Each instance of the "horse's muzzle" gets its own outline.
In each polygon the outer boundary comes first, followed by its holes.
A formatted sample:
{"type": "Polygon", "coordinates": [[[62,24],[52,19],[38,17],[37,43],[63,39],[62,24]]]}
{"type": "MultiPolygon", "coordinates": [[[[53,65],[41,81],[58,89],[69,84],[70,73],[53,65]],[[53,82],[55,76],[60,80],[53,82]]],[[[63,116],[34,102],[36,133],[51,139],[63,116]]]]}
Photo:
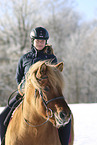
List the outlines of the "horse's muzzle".
{"type": "Polygon", "coordinates": [[[64,126],[69,123],[69,122],[71,118],[71,111],[68,116],[65,112],[64,114],[64,111],[62,111],[58,113],[54,113],[56,125],[54,125],[58,128],[62,126],[64,126]]]}

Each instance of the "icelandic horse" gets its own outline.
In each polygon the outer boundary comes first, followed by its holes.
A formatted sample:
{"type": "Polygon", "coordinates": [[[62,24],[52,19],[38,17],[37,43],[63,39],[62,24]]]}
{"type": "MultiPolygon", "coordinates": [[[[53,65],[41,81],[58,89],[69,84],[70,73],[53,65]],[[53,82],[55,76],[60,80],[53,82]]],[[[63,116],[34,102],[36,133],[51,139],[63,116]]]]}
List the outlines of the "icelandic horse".
{"type": "Polygon", "coordinates": [[[65,100],[62,92],[64,87],[64,81],[62,73],[63,68],[63,64],[62,62],[55,65],[52,65],[44,61],[39,61],[31,66],[25,77],[25,84],[23,89],[22,92],[18,89],[19,90],[21,95],[25,94],[24,95],[23,100],[19,105],[16,110],[15,112],[14,110],[13,116],[8,126],[5,137],[5,145],[61,145],[61,143],[58,134],[58,128],[64,126],[69,123],[70,119],[71,121],[71,137],[69,145],[73,145],[74,136],[73,127],[73,116],[71,111],[68,105],[65,100]]]}

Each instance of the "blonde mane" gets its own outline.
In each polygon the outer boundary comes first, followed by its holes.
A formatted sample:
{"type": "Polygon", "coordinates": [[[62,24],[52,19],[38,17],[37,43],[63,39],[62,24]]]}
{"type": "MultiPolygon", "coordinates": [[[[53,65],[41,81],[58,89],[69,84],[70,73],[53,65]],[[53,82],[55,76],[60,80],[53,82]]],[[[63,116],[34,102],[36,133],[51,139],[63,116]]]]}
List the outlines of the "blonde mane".
{"type": "Polygon", "coordinates": [[[56,86],[60,86],[61,89],[65,88],[64,87],[64,79],[62,73],[54,66],[56,65],[53,65],[48,62],[42,61],[38,61],[38,62],[32,65],[26,75],[26,81],[25,86],[28,86],[32,84],[35,88],[35,89],[40,90],[41,87],[36,77],[36,73],[40,65],[44,62],[46,63],[47,67],[47,73],[46,74],[48,78],[51,85],[52,85],[53,89],[56,89],[56,86]]]}

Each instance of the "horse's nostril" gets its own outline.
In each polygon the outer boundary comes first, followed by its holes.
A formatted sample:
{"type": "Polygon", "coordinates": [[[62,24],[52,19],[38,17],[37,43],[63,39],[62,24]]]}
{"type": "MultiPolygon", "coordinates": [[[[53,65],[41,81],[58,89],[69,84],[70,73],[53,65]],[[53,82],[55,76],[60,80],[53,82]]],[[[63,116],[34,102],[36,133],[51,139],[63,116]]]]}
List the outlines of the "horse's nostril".
{"type": "Polygon", "coordinates": [[[66,116],[64,112],[60,112],[59,115],[61,119],[65,119],[65,115],[66,116]]]}

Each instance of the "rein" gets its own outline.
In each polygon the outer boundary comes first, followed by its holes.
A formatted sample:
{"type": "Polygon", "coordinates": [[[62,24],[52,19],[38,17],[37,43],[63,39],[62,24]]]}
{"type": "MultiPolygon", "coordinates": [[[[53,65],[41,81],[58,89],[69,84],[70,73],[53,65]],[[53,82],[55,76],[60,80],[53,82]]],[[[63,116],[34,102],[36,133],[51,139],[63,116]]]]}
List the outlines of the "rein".
{"type": "Polygon", "coordinates": [[[18,91],[18,89],[14,91],[13,91],[9,97],[8,100],[8,107],[11,108],[13,107],[11,106],[10,105],[10,100],[11,100],[13,95],[18,91]]]}
{"type": "MultiPolygon", "coordinates": [[[[11,107],[10,105],[10,100],[15,97],[13,96],[17,91],[18,93],[18,89],[14,91],[13,91],[9,97],[8,100],[8,107],[11,108],[12,108],[12,105],[11,107]]],[[[22,100],[24,95],[19,98],[22,100]]],[[[13,107],[13,108],[17,108],[15,107],[13,107]]],[[[17,101],[19,100],[18,98],[17,101]]]]}
{"type": "MultiPolygon", "coordinates": [[[[27,124],[28,125],[32,127],[39,127],[43,125],[48,122],[51,117],[52,119],[53,113],[53,112],[49,107],[48,109],[47,104],[53,101],[60,99],[64,99],[64,97],[63,96],[51,99],[52,100],[45,101],[43,98],[43,94],[41,90],[40,89],[39,93],[42,99],[44,105],[46,109],[48,118],[47,119],[46,121],[39,125],[32,125],[28,120],[24,118],[24,120],[27,124]],[[51,113],[51,116],[49,116],[48,111],[52,112],[51,113]]],[[[22,104],[22,111],[23,109],[23,102],[22,104]]]]}

